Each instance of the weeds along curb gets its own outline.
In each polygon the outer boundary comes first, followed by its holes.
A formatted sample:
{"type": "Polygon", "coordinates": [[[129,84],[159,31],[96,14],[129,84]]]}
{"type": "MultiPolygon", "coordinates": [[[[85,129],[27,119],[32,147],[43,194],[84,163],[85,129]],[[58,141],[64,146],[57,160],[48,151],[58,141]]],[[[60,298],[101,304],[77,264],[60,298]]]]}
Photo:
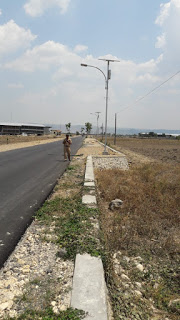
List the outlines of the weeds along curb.
{"type": "MultiPolygon", "coordinates": [[[[93,296],[89,299],[86,296],[85,300],[86,307],[80,298],[81,304],[75,305],[72,298],[71,307],[88,312],[91,316],[91,320],[106,320],[107,318],[106,288],[104,278],[104,273],[101,258],[104,254],[99,238],[98,210],[95,202],[88,201],[88,205],[82,202],[82,194],[85,193],[84,196],[93,196],[93,200],[95,197],[95,187],[92,163],[92,157],[88,157],[86,168],[85,180],[83,184],[84,174],[82,178],[82,182],[79,182],[79,191],[76,195],[63,198],[54,196],[53,199],[47,201],[39,211],[37,217],[40,220],[50,225],[55,222],[55,232],[56,238],[55,242],[61,247],[60,251],[64,250],[64,259],[69,259],[77,261],[77,259],[87,257],[95,262],[94,268],[95,272],[92,269],[92,274],[89,280],[89,287],[86,289],[89,290],[92,282],[92,277],[99,272],[99,276],[93,280],[97,287],[97,292],[95,297],[95,289],[92,293],[93,296]],[[89,308],[90,301],[94,298],[93,309],[89,308]],[[101,302],[102,308],[99,312],[99,302],[101,302]],[[102,292],[101,299],[100,298],[100,292],[102,292]],[[93,311],[96,304],[97,308],[93,311]],[[57,215],[59,211],[60,216],[57,215]]],[[[78,171],[78,166],[82,167],[81,163],[76,165],[72,162],[65,174],[68,179],[68,183],[62,183],[62,187],[63,191],[67,186],[73,191],[74,186],[73,181],[73,176],[79,176],[78,171]]],[[[75,274],[78,275],[78,272],[82,275],[82,268],[79,272],[75,261],[75,274]]],[[[85,276],[82,280],[85,280],[85,287],[87,284],[87,277],[85,276]]],[[[80,265],[84,265],[81,262],[80,265]]]]}
{"type": "MultiPolygon", "coordinates": [[[[78,165],[74,165],[73,163],[68,167],[64,176],[66,176],[67,182],[62,184],[61,183],[57,186],[57,190],[60,189],[60,195],[56,196],[56,191],[55,191],[53,199],[47,200],[37,214],[37,219],[49,225],[54,224],[55,226],[56,243],[65,250],[64,258],[74,260],[77,254],[88,253],[94,256],[99,256],[102,252],[99,240],[97,236],[97,230],[94,231],[94,226],[96,223],[98,210],[96,206],[92,206],[88,208],[82,203],[82,181],[75,185],[73,184],[73,180],[78,172],[78,165]],[[73,194],[73,190],[77,190],[78,191],[73,194]],[[64,195],[61,198],[61,190],[64,195]]],[[[83,177],[79,179],[83,180],[83,177]]]]}

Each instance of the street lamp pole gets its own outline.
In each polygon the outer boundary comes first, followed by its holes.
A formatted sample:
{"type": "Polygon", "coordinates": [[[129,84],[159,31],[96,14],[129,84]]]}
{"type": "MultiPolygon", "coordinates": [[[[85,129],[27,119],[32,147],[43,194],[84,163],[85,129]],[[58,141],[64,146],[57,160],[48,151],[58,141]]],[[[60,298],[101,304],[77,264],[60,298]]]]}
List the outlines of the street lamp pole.
{"type": "Polygon", "coordinates": [[[106,87],[106,77],[103,71],[99,68],[98,67],[86,64],[81,64],[82,67],[91,67],[96,69],[100,71],[103,75],[105,79],[105,89],[106,87]]]}
{"type": "Polygon", "coordinates": [[[108,106],[108,90],[109,84],[108,82],[111,78],[111,70],[109,68],[110,62],[119,62],[119,60],[103,59],[98,59],[100,60],[107,61],[107,76],[105,76],[104,72],[99,68],[94,66],[85,64],[81,64],[81,66],[86,67],[90,67],[98,69],[103,75],[105,79],[106,98],[106,106],[105,123],[105,143],[104,150],[103,154],[108,154],[107,149],[106,151],[107,143],[107,122],[108,106]]]}

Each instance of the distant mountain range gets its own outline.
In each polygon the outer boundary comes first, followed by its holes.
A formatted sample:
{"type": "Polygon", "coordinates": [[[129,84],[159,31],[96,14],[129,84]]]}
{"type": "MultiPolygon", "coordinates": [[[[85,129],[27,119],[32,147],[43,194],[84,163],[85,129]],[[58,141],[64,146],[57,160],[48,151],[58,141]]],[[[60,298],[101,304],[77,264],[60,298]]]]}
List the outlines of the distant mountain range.
{"type": "MultiPolygon", "coordinates": [[[[132,135],[142,133],[153,132],[157,133],[176,134],[180,134],[180,130],[176,130],[160,129],[150,129],[144,128],[146,129],[130,128],[117,128],[116,132],[118,136],[119,135],[132,135]]],[[[65,125],[58,124],[60,125],[52,124],[45,124],[53,129],[57,130],[61,130],[62,132],[66,132],[66,128],[65,125]]],[[[72,125],[71,127],[71,131],[72,133],[81,132],[81,128],[83,127],[84,128],[86,126],[82,125],[72,125]]],[[[114,132],[114,128],[109,126],[107,132],[113,134],[114,132]]],[[[93,127],[92,133],[96,133],[96,128],[93,127]]],[[[99,129],[99,134],[101,131],[101,129],[99,129]]]]}

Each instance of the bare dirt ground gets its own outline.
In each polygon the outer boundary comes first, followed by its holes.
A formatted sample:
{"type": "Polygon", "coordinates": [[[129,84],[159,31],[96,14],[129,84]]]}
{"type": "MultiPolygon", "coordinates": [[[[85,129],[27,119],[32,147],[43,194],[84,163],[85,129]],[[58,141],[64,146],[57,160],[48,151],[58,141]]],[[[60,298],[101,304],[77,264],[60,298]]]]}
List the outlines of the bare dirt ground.
{"type": "Polygon", "coordinates": [[[16,149],[24,148],[34,146],[36,145],[50,143],[56,141],[61,140],[65,137],[63,135],[60,137],[50,135],[46,136],[38,136],[32,135],[34,136],[29,136],[25,137],[21,136],[0,136],[0,152],[8,151],[16,149]]]}
{"type": "Polygon", "coordinates": [[[114,138],[109,138],[108,141],[113,147],[127,156],[129,161],[131,161],[135,164],[140,162],[141,163],[147,163],[157,161],[161,161],[164,163],[168,163],[175,164],[180,163],[180,140],[160,139],[154,138],[156,139],[151,139],[129,138],[117,138],[116,146],[114,146],[114,138]]]}
{"type": "MultiPolygon", "coordinates": [[[[85,158],[89,155],[95,156],[102,155],[102,154],[104,150],[104,146],[98,143],[97,143],[96,139],[91,138],[87,138],[86,137],[85,142],[81,149],[80,149],[83,156],[85,158]]],[[[108,150],[109,154],[112,155],[116,155],[116,153],[110,150],[108,150]]]]}

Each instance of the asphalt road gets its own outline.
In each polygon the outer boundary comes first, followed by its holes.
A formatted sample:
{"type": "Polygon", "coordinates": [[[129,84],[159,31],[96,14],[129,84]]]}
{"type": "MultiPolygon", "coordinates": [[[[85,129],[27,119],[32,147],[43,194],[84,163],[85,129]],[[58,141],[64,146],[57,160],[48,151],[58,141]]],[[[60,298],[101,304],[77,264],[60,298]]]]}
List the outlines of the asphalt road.
{"type": "MultiPolygon", "coordinates": [[[[57,180],[63,173],[68,165],[68,162],[64,162],[63,155],[63,148],[62,141],[52,143],[4,152],[0,152],[0,268],[1,268],[25,231],[31,222],[35,213],[45,200],[52,190],[57,180]]],[[[79,137],[72,139],[71,154],[75,154],[82,144],[82,137],[79,137]]]]}

